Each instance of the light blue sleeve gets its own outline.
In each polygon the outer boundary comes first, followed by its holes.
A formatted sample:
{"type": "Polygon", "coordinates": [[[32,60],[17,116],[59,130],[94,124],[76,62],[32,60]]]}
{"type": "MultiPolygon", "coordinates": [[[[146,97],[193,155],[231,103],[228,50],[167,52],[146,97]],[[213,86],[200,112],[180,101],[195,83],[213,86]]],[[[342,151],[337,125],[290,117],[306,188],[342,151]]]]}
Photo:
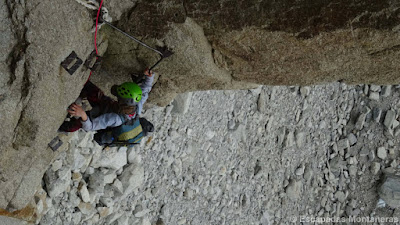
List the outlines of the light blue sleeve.
{"type": "Polygon", "coordinates": [[[123,122],[119,115],[115,113],[107,113],[100,116],[93,119],[92,119],[88,117],[87,121],[82,122],[82,128],[86,131],[93,131],[105,129],[109,127],[116,127],[122,124],[123,122]]]}
{"type": "Polygon", "coordinates": [[[152,88],[152,84],[155,76],[153,72],[151,77],[146,76],[146,78],[145,80],[140,86],[142,90],[142,96],[141,100],[138,104],[137,106],[138,108],[138,115],[140,115],[143,107],[143,104],[147,101],[149,93],[150,92],[152,88]]]}

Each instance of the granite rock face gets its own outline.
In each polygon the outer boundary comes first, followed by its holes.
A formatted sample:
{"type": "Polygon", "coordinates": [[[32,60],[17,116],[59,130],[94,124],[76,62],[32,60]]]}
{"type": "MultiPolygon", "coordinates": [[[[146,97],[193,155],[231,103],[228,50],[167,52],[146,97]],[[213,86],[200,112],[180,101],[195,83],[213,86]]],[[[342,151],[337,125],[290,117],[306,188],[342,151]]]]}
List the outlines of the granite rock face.
{"type": "MultiPolygon", "coordinates": [[[[328,2],[320,0],[312,2],[306,1],[239,1],[234,3],[223,1],[123,1],[104,1],[117,26],[153,46],[157,45],[169,47],[175,54],[161,63],[155,70],[159,75],[150,98],[150,103],[166,105],[179,93],[198,90],[217,89],[247,89],[259,84],[283,85],[312,84],[341,80],[348,83],[398,83],[400,78],[397,72],[399,68],[399,8],[391,1],[368,0],[361,3],[349,3],[343,0],[328,2]]],[[[57,153],[53,153],[47,145],[56,136],[55,132],[64,119],[66,107],[76,99],[89,76],[89,71],[83,64],[72,76],[59,65],[73,50],[84,63],[93,50],[93,10],[89,10],[72,0],[36,1],[19,1],[1,0],[0,5],[0,20],[2,34],[0,38],[0,117],[0,208],[12,210],[24,208],[35,192],[44,173],[57,153]]],[[[129,80],[132,73],[138,73],[159,59],[157,54],[140,46],[105,25],[96,37],[101,56],[105,52],[102,69],[90,78],[107,92],[113,84],[129,80]]]]}
{"type": "MultiPolygon", "coordinates": [[[[160,4],[156,1],[148,1],[138,2],[132,10],[126,12],[117,24],[122,29],[138,36],[146,37],[149,42],[170,47],[176,54],[160,65],[157,70],[162,75],[156,84],[154,93],[150,97],[153,102],[165,105],[178,93],[203,89],[249,88],[253,83],[269,85],[307,85],[341,80],[347,83],[399,83],[399,77],[396,73],[399,61],[399,28],[398,7],[391,1],[370,0],[361,2],[352,2],[337,0],[328,2],[320,0],[311,2],[307,1],[239,1],[231,2],[202,0],[178,2],[169,0],[160,4]],[[211,47],[194,48],[200,45],[205,40],[211,47]],[[198,31],[200,27],[204,32],[187,32],[188,28],[198,31]],[[211,64],[206,58],[197,60],[198,55],[212,59],[211,64]],[[216,66],[221,70],[207,69],[216,66]],[[181,53],[186,57],[180,58],[181,53]]],[[[140,47],[124,48],[117,44],[112,46],[111,54],[105,57],[111,61],[121,61],[122,56],[132,58],[135,53],[137,56],[150,54],[148,50],[140,51],[140,47]]],[[[131,65],[123,64],[124,75],[137,68],[140,63],[131,65]]],[[[140,60],[142,68],[156,62],[154,52],[152,61],[140,60]]],[[[112,70],[109,65],[105,68],[112,70]]]]}
{"type": "Polygon", "coordinates": [[[51,150],[45,146],[53,139],[58,128],[66,114],[64,109],[77,97],[88,75],[81,67],[71,77],[59,64],[74,50],[84,61],[92,50],[92,35],[89,31],[92,25],[91,17],[87,11],[74,1],[53,1],[49,4],[45,2],[19,1],[0,1],[2,34],[0,44],[2,51],[0,62],[0,127],[2,131],[0,137],[0,208],[19,209],[24,207],[35,192],[46,169],[54,156],[51,150]]]}

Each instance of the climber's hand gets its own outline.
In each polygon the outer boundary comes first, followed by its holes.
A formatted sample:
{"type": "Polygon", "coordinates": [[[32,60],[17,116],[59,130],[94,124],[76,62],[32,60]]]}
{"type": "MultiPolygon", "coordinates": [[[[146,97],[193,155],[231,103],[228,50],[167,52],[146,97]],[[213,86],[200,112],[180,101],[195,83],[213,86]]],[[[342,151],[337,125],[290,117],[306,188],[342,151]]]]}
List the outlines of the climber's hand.
{"type": "Polygon", "coordinates": [[[147,68],[144,72],[145,75],[151,77],[153,74],[153,72],[147,68]]]}
{"type": "Polygon", "coordinates": [[[87,120],[87,116],[86,112],[82,109],[82,107],[74,103],[72,104],[71,104],[68,110],[67,110],[70,115],[73,116],[81,117],[83,121],[86,121],[87,120]]]}

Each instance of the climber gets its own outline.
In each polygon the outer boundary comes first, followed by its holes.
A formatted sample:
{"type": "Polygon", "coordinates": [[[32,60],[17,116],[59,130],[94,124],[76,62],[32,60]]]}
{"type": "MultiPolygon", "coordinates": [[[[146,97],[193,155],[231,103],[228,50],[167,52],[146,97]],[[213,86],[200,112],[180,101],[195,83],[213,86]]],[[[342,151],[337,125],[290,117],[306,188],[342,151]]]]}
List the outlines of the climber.
{"type": "Polygon", "coordinates": [[[120,85],[114,85],[111,89],[111,93],[117,97],[118,101],[116,101],[107,96],[97,87],[89,81],[85,85],[80,95],[80,98],[87,98],[93,109],[86,113],[81,106],[75,103],[71,104],[67,111],[73,117],[68,121],[64,122],[60,127],[60,131],[68,132],[72,132],[82,128],[86,131],[100,131],[95,135],[95,139],[100,145],[115,143],[119,141],[120,144],[123,144],[118,136],[129,131],[139,126],[133,133],[140,133],[139,137],[134,136],[129,138],[125,137],[125,142],[138,142],[141,138],[154,130],[153,125],[144,118],[139,118],[143,105],[147,99],[154,79],[154,73],[148,69],[144,71],[145,79],[140,86],[132,82],[126,82],[120,85]],[[133,140],[135,137],[139,140],[133,140]],[[113,140],[116,138],[120,140],[113,140]]]}

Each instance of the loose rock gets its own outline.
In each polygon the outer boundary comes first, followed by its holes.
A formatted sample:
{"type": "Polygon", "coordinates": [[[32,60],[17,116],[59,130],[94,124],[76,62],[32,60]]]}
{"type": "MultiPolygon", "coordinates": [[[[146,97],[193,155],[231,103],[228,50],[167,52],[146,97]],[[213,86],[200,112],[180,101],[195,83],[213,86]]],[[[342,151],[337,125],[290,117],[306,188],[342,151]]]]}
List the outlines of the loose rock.
{"type": "Polygon", "coordinates": [[[385,147],[379,147],[377,150],[377,154],[378,158],[382,159],[382,160],[386,159],[387,155],[387,151],[386,151],[385,147]]]}

